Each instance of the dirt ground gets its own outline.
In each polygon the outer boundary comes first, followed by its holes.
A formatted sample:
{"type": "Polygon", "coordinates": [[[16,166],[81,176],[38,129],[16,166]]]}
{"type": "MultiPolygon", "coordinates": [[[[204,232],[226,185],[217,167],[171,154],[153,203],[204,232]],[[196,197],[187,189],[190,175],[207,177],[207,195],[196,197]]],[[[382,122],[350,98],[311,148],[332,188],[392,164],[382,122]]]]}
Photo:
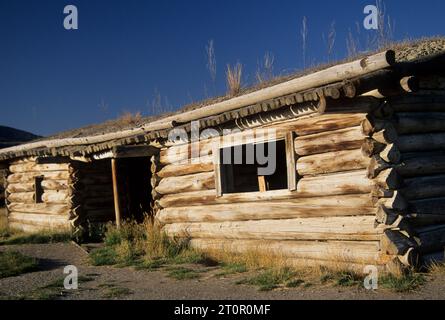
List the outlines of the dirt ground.
{"type": "MultiPolygon", "coordinates": [[[[168,300],[208,299],[213,300],[242,300],[249,299],[256,300],[260,299],[271,300],[309,300],[332,299],[338,300],[355,299],[369,299],[373,300],[384,299],[445,299],[445,276],[428,276],[428,283],[414,293],[399,294],[386,290],[370,291],[358,288],[342,288],[331,285],[321,286],[301,287],[293,289],[279,289],[272,291],[262,292],[253,286],[236,284],[236,282],[246,277],[246,274],[230,275],[223,278],[217,276],[218,267],[206,267],[201,278],[189,280],[175,280],[167,277],[166,271],[156,271],[136,270],[132,268],[96,267],[89,265],[87,253],[73,244],[46,244],[40,245],[0,246],[0,251],[13,250],[39,259],[39,270],[34,272],[15,277],[0,279],[0,299],[27,299],[39,292],[45,287],[64,277],[63,270],[66,265],[73,265],[78,266],[80,281],[78,290],[68,290],[56,289],[56,296],[40,296],[40,299],[85,300],[110,299],[151,300],[159,299],[168,300]]],[[[202,266],[194,266],[202,269],[202,266]]]]}

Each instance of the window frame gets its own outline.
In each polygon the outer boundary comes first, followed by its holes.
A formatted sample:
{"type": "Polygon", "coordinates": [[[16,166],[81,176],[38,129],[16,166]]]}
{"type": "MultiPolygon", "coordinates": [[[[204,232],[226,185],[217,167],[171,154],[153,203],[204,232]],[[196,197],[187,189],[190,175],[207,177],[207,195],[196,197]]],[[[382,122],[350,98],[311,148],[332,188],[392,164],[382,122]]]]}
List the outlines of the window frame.
{"type": "Polygon", "coordinates": [[[42,182],[44,181],[44,176],[35,176],[34,179],[34,187],[35,199],[35,203],[38,204],[44,203],[43,199],[42,199],[44,192],[44,190],[42,186],[42,182]]]}
{"type": "Polygon", "coordinates": [[[214,169],[216,196],[219,197],[242,195],[248,194],[253,195],[259,194],[261,195],[282,192],[296,191],[297,187],[297,171],[296,166],[297,156],[295,150],[295,140],[296,136],[293,131],[290,131],[273,139],[263,138],[252,138],[245,141],[242,145],[268,143],[279,141],[285,141],[286,168],[288,185],[286,189],[274,190],[270,190],[263,192],[248,192],[226,193],[223,192],[223,181],[225,176],[223,169],[221,155],[221,150],[225,148],[233,147],[241,145],[233,142],[221,142],[221,139],[213,145],[214,169]]]}

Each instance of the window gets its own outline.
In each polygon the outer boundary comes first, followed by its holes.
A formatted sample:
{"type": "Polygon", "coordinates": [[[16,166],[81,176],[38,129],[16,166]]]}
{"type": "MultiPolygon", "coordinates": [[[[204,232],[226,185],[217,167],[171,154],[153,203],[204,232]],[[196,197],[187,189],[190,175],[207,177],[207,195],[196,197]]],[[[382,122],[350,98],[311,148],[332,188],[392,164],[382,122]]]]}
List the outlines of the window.
{"type": "MultiPolygon", "coordinates": [[[[226,194],[254,192],[264,192],[278,190],[285,190],[289,188],[289,174],[288,172],[287,139],[269,142],[255,143],[227,147],[219,149],[219,178],[217,174],[217,186],[219,195],[226,194]]],[[[293,167],[295,172],[295,165],[293,167]]]]}
{"type": "Polygon", "coordinates": [[[43,203],[43,199],[42,198],[44,191],[42,185],[42,184],[44,177],[42,176],[38,176],[40,177],[35,177],[34,184],[35,190],[35,203],[43,203]]]}

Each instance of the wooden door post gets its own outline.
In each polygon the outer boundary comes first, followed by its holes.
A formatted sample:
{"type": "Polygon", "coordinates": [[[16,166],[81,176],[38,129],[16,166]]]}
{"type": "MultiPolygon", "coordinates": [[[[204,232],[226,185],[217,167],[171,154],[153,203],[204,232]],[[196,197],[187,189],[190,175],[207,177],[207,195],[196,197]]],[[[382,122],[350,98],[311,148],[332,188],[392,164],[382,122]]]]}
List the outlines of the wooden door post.
{"type": "Polygon", "coordinates": [[[112,171],[113,191],[114,198],[115,214],[116,221],[116,225],[118,229],[121,227],[121,215],[120,200],[118,184],[117,165],[117,159],[113,158],[111,159],[112,171]]]}

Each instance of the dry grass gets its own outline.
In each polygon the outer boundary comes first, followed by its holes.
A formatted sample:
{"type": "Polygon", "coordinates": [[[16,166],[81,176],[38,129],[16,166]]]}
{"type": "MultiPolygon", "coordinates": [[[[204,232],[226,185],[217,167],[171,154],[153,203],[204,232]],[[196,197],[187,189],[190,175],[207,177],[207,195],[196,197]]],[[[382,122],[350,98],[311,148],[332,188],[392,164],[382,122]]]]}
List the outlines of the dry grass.
{"type": "Polygon", "coordinates": [[[213,83],[214,84],[216,80],[217,70],[214,41],[213,39],[208,42],[208,43],[206,47],[207,63],[207,68],[208,70],[213,83]]]}
{"type": "Polygon", "coordinates": [[[241,91],[242,86],[241,81],[243,68],[241,64],[239,62],[233,66],[229,65],[227,65],[226,78],[227,82],[228,94],[233,97],[239,94],[241,91]]]}
{"type": "Polygon", "coordinates": [[[274,55],[268,52],[264,55],[262,62],[258,64],[256,75],[257,82],[259,83],[263,83],[269,81],[273,78],[273,74],[275,59],[274,55]]]}
{"type": "Polygon", "coordinates": [[[5,214],[4,209],[0,209],[0,239],[4,238],[8,233],[8,223],[7,218],[5,214]]]}
{"type": "Polygon", "coordinates": [[[141,269],[156,269],[168,264],[197,263],[205,262],[205,257],[198,252],[189,248],[187,240],[178,240],[169,238],[166,234],[162,232],[159,226],[151,223],[150,219],[147,218],[143,224],[130,221],[123,223],[121,229],[117,229],[114,225],[108,224],[104,239],[105,247],[93,251],[90,255],[90,260],[92,264],[97,266],[102,265],[135,266],[141,269]]]}
{"type": "Polygon", "coordinates": [[[428,267],[428,272],[433,275],[444,275],[445,273],[445,262],[432,262],[428,267]]]}
{"type": "MultiPolygon", "coordinates": [[[[271,290],[277,288],[293,288],[299,286],[324,285],[361,288],[366,274],[355,264],[348,264],[346,257],[332,257],[332,262],[326,262],[321,266],[299,260],[290,259],[279,253],[266,250],[250,250],[243,252],[233,252],[225,248],[221,248],[217,250],[196,250],[190,247],[188,241],[183,239],[172,239],[162,232],[161,228],[147,219],[142,225],[134,222],[125,222],[119,231],[114,225],[109,225],[105,237],[105,247],[94,251],[89,255],[93,265],[104,265],[131,266],[148,271],[162,269],[167,272],[168,276],[180,280],[198,278],[202,272],[207,272],[205,268],[200,270],[187,266],[194,264],[204,266],[217,266],[221,269],[214,276],[227,276],[233,274],[247,274],[237,283],[257,286],[261,290],[271,290]]],[[[420,287],[425,281],[424,275],[411,271],[400,275],[387,273],[380,273],[380,287],[399,292],[413,291],[420,287]]]]}
{"type": "Polygon", "coordinates": [[[134,113],[133,113],[129,111],[125,110],[120,116],[117,120],[117,122],[121,125],[127,126],[128,125],[137,125],[142,120],[142,116],[140,112],[139,111],[134,113]]]}
{"type": "Polygon", "coordinates": [[[31,257],[26,256],[18,252],[10,251],[0,252],[0,278],[10,277],[19,275],[36,270],[38,266],[37,260],[31,257]]]}

